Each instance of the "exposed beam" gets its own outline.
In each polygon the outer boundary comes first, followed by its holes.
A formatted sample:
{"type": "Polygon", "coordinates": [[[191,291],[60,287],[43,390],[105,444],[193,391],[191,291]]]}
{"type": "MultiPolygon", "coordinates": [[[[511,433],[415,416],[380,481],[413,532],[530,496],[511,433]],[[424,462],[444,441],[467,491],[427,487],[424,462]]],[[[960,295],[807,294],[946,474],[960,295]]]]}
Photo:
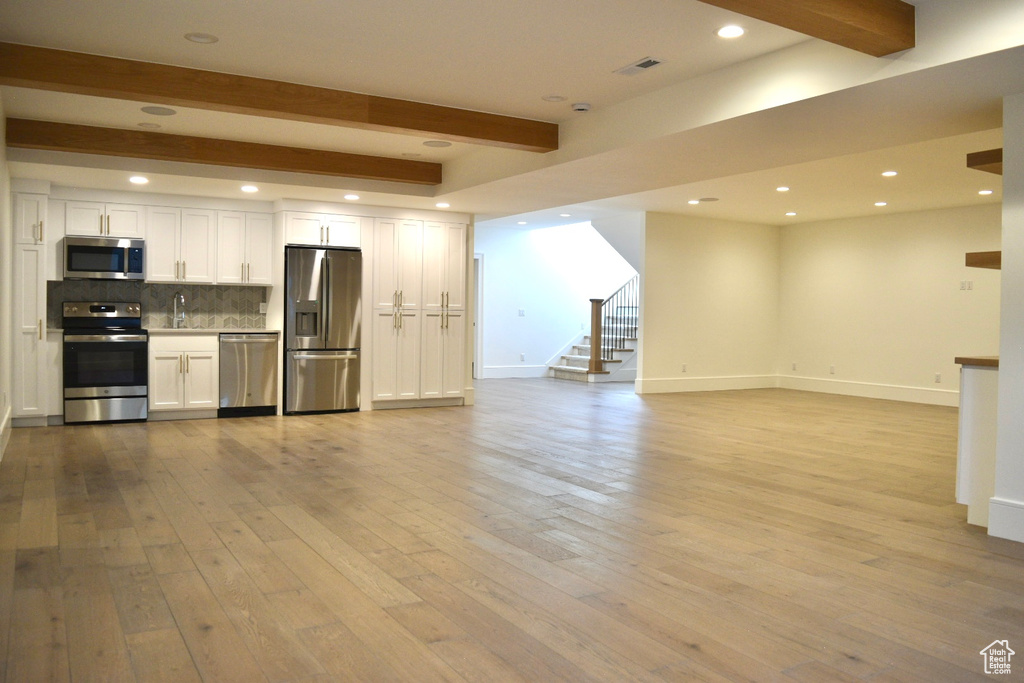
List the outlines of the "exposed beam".
{"type": "Polygon", "coordinates": [[[915,47],[915,7],[901,0],[701,0],[706,3],[793,30],[877,57],[888,55],[915,47]]]}
{"type": "Polygon", "coordinates": [[[987,150],[967,154],[966,159],[966,163],[967,167],[1000,175],[1003,175],[1003,151],[1001,147],[997,149],[987,150]]]}
{"type": "Polygon", "coordinates": [[[320,150],[157,133],[18,119],[7,119],[6,143],[9,147],[194,163],[388,181],[426,185],[436,185],[441,183],[441,164],[429,162],[386,158],[320,150]]]}
{"type": "Polygon", "coordinates": [[[441,106],[237,75],[6,43],[0,43],[0,84],[47,90],[180,106],[300,121],[402,133],[538,152],[548,152],[558,148],[558,128],[557,124],[441,106]]]}

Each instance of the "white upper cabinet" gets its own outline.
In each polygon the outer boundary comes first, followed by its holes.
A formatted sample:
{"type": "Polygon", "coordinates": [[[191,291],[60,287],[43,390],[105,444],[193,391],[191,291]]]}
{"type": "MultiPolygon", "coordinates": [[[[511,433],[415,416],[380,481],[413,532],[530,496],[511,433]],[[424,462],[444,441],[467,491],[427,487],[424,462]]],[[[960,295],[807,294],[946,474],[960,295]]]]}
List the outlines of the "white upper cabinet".
{"type": "Polygon", "coordinates": [[[223,284],[237,284],[271,286],[272,282],[273,223],[271,214],[222,211],[218,213],[217,240],[217,282],[223,284]]]}
{"type": "Polygon", "coordinates": [[[48,196],[41,194],[15,193],[13,197],[14,237],[15,244],[42,244],[46,242],[46,224],[48,201],[48,196]]]}
{"type": "Polygon", "coordinates": [[[286,244],[301,245],[350,247],[360,247],[360,219],[354,216],[301,212],[285,212],[285,240],[286,244]]]}
{"type": "Polygon", "coordinates": [[[147,226],[146,280],[153,282],[215,283],[217,243],[216,211],[162,207],[148,207],[146,216],[147,226]]]}
{"type": "Polygon", "coordinates": [[[423,221],[414,220],[377,219],[374,231],[374,308],[420,309],[421,305],[423,254],[423,221]]]}
{"type": "Polygon", "coordinates": [[[423,309],[428,310],[463,310],[465,304],[466,228],[464,224],[434,222],[424,222],[423,241],[423,309]]]}
{"type": "Polygon", "coordinates": [[[145,237],[145,207],[137,205],[79,201],[67,201],[66,206],[66,216],[65,233],[71,235],[131,238],[137,239],[145,237]]]}

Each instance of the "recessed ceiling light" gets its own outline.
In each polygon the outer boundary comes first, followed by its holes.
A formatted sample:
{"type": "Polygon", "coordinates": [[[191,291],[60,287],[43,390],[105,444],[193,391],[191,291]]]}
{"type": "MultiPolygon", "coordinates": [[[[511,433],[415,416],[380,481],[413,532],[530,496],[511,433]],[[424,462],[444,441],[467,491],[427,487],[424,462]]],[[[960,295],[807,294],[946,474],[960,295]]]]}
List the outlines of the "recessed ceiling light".
{"type": "Polygon", "coordinates": [[[978,192],[978,194],[984,196],[988,196],[993,194],[993,190],[982,190],[978,192]]]}
{"type": "Polygon", "coordinates": [[[143,176],[133,176],[128,179],[132,184],[143,185],[148,183],[149,179],[143,176]]]}
{"type": "Polygon", "coordinates": [[[254,193],[258,192],[258,187],[253,185],[244,185],[240,188],[242,192],[250,193],[254,193]]]}
{"type": "Polygon", "coordinates": [[[563,213],[559,214],[559,216],[564,218],[567,217],[571,217],[571,214],[567,213],[563,213]]]}
{"type": "Polygon", "coordinates": [[[874,206],[875,205],[877,207],[883,207],[887,206],[887,202],[881,201],[879,202],[875,202],[874,206]]]}
{"type": "Polygon", "coordinates": [[[453,144],[451,142],[440,140],[429,140],[423,142],[424,147],[425,146],[437,148],[444,148],[449,147],[453,144]]]}
{"type": "Polygon", "coordinates": [[[445,209],[450,207],[450,204],[447,202],[439,202],[435,204],[436,209],[437,208],[445,209]]]}
{"type": "Polygon", "coordinates": [[[346,194],[342,197],[346,200],[351,201],[355,201],[360,199],[359,195],[352,193],[348,193],[350,194],[346,194]]]}
{"type": "Polygon", "coordinates": [[[543,101],[555,103],[566,101],[567,98],[565,96],[557,95],[547,95],[542,97],[543,101]]]}
{"type": "Polygon", "coordinates": [[[720,38],[730,39],[737,38],[744,35],[745,31],[743,28],[737,25],[728,25],[719,29],[716,33],[720,38]]]}
{"type": "Polygon", "coordinates": [[[198,32],[194,32],[185,34],[184,38],[194,43],[205,44],[210,44],[218,42],[219,38],[216,36],[211,34],[198,32]]]}
{"type": "Polygon", "coordinates": [[[161,125],[156,123],[148,122],[141,122],[137,124],[138,127],[149,130],[153,130],[160,129],[161,125]]]}
{"type": "Polygon", "coordinates": [[[525,221],[519,221],[518,220],[517,225],[527,225],[527,222],[525,221]]]}
{"type": "Polygon", "coordinates": [[[795,212],[787,212],[785,215],[789,217],[792,217],[797,215],[797,213],[795,212]]]}
{"type": "Polygon", "coordinates": [[[779,192],[787,192],[791,189],[787,186],[780,186],[775,189],[779,192]]]}
{"type": "Polygon", "coordinates": [[[690,199],[692,200],[688,200],[688,204],[693,205],[697,205],[699,204],[701,200],[697,199],[690,199]]]}
{"type": "Polygon", "coordinates": [[[887,171],[886,171],[881,174],[884,177],[894,177],[898,175],[898,172],[891,170],[887,171]]]}
{"type": "Polygon", "coordinates": [[[167,107],[157,106],[146,106],[141,108],[141,111],[148,114],[158,116],[171,116],[177,114],[176,110],[167,107]]]}

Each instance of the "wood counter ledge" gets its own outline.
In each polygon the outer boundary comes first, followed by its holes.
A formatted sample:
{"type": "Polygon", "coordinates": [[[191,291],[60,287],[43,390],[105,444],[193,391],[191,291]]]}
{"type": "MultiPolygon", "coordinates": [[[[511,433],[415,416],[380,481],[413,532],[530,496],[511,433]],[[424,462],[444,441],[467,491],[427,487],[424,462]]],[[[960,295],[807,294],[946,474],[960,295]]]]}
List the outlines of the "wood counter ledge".
{"type": "Polygon", "coordinates": [[[959,365],[990,367],[998,368],[999,364],[999,356],[964,356],[955,358],[955,363],[959,365]]]}

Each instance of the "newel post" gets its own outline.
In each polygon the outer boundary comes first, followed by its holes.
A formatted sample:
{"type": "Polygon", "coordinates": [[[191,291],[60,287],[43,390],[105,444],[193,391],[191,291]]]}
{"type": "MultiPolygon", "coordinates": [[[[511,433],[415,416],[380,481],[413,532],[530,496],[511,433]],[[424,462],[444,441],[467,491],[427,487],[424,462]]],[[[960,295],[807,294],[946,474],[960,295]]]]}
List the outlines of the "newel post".
{"type": "Polygon", "coordinates": [[[602,317],[603,299],[591,299],[591,335],[589,370],[591,372],[603,372],[602,351],[602,317]]]}

